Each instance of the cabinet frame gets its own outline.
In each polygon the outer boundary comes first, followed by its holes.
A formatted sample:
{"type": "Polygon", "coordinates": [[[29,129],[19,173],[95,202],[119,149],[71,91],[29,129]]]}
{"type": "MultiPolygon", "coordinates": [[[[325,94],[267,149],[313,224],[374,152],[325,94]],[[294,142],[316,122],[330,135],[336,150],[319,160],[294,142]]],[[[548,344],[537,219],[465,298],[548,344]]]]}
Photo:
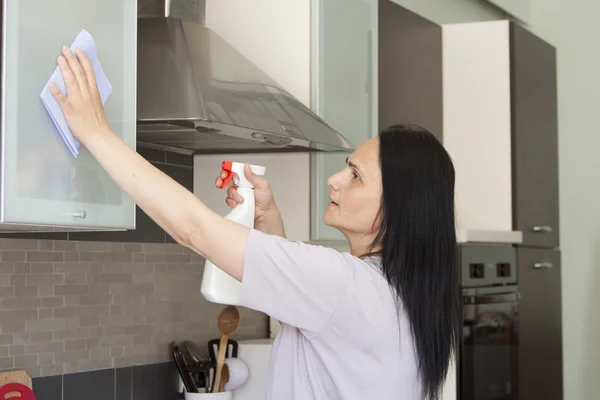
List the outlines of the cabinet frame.
{"type": "MultiPolygon", "coordinates": [[[[341,158],[338,154],[342,154],[346,157],[351,154],[342,153],[330,154],[310,153],[310,230],[310,241],[345,241],[343,235],[330,229],[323,224],[322,217],[327,205],[327,193],[324,193],[324,183],[328,178],[325,171],[326,165],[334,158],[341,158]]],[[[370,29],[367,34],[367,74],[364,84],[370,106],[367,111],[368,126],[370,130],[360,142],[348,138],[357,148],[364,141],[378,135],[378,78],[377,74],[378,68],[378,48],[377,44],[378,32],[378,20],[379,0],[360,0],[370,7],[370,29]]],[[[311,0],[311,18],[310,41],[311,45],[310,58],[310,93],[311,109],[323,118],[323,105],[321,100],[323,75],[320,66],[321,59],[320,55],[321,49],[320,39],[322,32],[321,27],[323,22],[321,5],[330,0],[311,0]]],[[[341,132],[343,136],[348,137],[345,132],[341,132]]]]}

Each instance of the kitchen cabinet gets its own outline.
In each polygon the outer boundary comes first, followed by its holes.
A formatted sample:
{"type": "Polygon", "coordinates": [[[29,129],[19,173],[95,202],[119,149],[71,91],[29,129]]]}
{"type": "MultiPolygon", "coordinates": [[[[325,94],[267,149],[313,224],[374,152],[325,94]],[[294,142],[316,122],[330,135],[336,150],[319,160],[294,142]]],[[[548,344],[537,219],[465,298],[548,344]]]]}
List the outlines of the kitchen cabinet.
{"type": "Polygon", "coordinates": [[[8,0],[3,2],[3,71],[2,106],[2,149],[1,160],[2,178],[0,231],[42,231],[116,229],[135,229],[135,204],[118,187],[82,145],[78,157],[73,157],[65,145],[40,99],[40,93],[56,67],[56,59],[63,44],[70,45],[82,29],[87,30],[95,40],[100,61],[114,90],[105,105],[107,118],[113,130],[131,147],[135,148],[136,84],[136,56],[137,2],[133,0],[54,0],[8,0]]]}
{"type": "Polygon", "coordinates": [[[530,399],[563,400],[562,351],[561,261],[560,252],[552,249],[523,248],[517,248],[518,285],[521,296],[519,304],[519,313],[518,326],[520,339],[519,346],[519,367],[520,399],[530,399]]]}
{"type": "MultiPolygon", "coordinates": [[[[160,243],[175,243],[174,239],[169,235],[142,210],[136,206],[135,211],[136,228],[130,230],[108,231],[90,231],[52,232],[22,232],[0,233],[1,238],[21,238],[55,240],[88,241],[115,242],[160,243]]],[[[138,153],[160,170],[190,191],[193,191],[194,183],[194,160],[192,156],[139,147],[138,153]]]]}
{"type": "MultiPolygon", "coordinates": [[[[379,0],[312,0],[312,44],[311,49],[312,109],[331,126],[357,146],[368,139],[377,135],[378,127],[378,32],[379,0]]],[[[344,240],[343,235],[337,230],[325,225],[321,219],[329,201],[329,188],[327,182],[328,177],[344,168],[348,154],[344,153],[332,154],[319,153],[311,155],[311,240],[344,240]]]]}
{"type": "Polygon", "coordinates": [[[512,231],[521,233],[522,239],[513,243],[529,246],[558,247],[558,161],[557,138],[556,61],[554,48],[516,23],[507,20],[443,25],[444,144],[453,158],[457,172],[456,184],[458,217],[461,224],[468,230],[512,231]]]}
{"type": "Polygon", "coordinates": [[[558,141],[557,108],[556,49],[521,26],[511,23],[510,28],[511,54],[511,78],[513,170],[513,221],[515,229],[523,231],[523,245],[545,247],[559,247],[558,141]]]}

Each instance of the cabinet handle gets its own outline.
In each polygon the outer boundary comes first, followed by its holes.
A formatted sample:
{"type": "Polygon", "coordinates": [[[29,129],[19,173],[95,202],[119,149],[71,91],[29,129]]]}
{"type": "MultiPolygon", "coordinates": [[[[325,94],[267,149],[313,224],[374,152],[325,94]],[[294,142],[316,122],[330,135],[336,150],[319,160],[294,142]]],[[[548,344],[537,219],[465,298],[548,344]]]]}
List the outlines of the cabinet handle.
{"type": "Polygon", "coordinates": [[[77,211],[72,213],[72,217],[75,218],[85,219],[87,215],[86,211],[84,210],[82,211],[77,211]]]}
{"type": "Polygon", "coordinates": [[[550,262],[537,262],[533,264],[533,268],[538,269],[546,268],[546,269],[554,267],[552,266],[554,265],[550,262]]]}
{"type": "Polygon", "coordinates": [[[533,232],[541,232],[548,233],[552,232],[552,227],[548,226],[533,226],[532,229],[533,232]]]}

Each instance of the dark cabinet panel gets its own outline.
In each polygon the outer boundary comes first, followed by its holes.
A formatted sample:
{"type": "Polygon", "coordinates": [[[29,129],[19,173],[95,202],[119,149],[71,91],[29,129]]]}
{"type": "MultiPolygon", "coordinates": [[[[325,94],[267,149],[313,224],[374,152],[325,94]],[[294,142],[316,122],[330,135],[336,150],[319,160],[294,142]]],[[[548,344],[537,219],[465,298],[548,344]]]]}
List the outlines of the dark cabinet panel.
{"type": "Polygon", "coordinates": [[[391,125],[402,123],[417,124],[431,131],[438,139],[442,140],[443,120],[442,71],[442,27],[389,0],[379,0],[378,67],[378,104],[379,114],[378,119],[379,129],[383,129],[391,125]]]}
{"type": "Polygon", "coordinates": [[[517,248],[517,261],[519,288],[521,295],[519,306],[519,330],[520,334],[519,353],[520,399],[525,399],[563,400],[562,349],[561,260],[559,251],[549,249],[517,248]]]}
{"type": "Polygon", "coordinates": [[[63,384],[63,400],[101,400],[114,399],[115,377],[115,369],[106,369],[93,371],[64,375],[63,384]]]}
{"type": "Polygon", "coordinates": [[[513,173],[513,223],[514,229],[523,231],[523,244],[527,246],[559,247],[558,163],[557,93],[556,72],[556,52],[555,48],[515,23],[511,23],[510,35],[511,39],[511,70],[513,173]]]}

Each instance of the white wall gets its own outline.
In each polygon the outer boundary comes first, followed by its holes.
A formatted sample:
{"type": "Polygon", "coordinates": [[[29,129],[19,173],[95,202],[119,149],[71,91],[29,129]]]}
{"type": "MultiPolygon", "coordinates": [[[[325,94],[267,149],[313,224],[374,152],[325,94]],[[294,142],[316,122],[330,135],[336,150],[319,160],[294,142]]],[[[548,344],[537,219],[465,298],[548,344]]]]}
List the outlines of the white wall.
{"type": "Polygon", "coordinates": [[[565,400],[581,400],[596,399],[600,397],[600,314],[600,208],[600,121],[597,116],[600,105],[600,48],[598,44],[600,29],[597,19],[600,14],[600,2],[586,0],[530,0],[532,4],[532,30],[557,46],[558,64],[559,139],[560,235],[562,254],[562,279],[565,400]]]}

